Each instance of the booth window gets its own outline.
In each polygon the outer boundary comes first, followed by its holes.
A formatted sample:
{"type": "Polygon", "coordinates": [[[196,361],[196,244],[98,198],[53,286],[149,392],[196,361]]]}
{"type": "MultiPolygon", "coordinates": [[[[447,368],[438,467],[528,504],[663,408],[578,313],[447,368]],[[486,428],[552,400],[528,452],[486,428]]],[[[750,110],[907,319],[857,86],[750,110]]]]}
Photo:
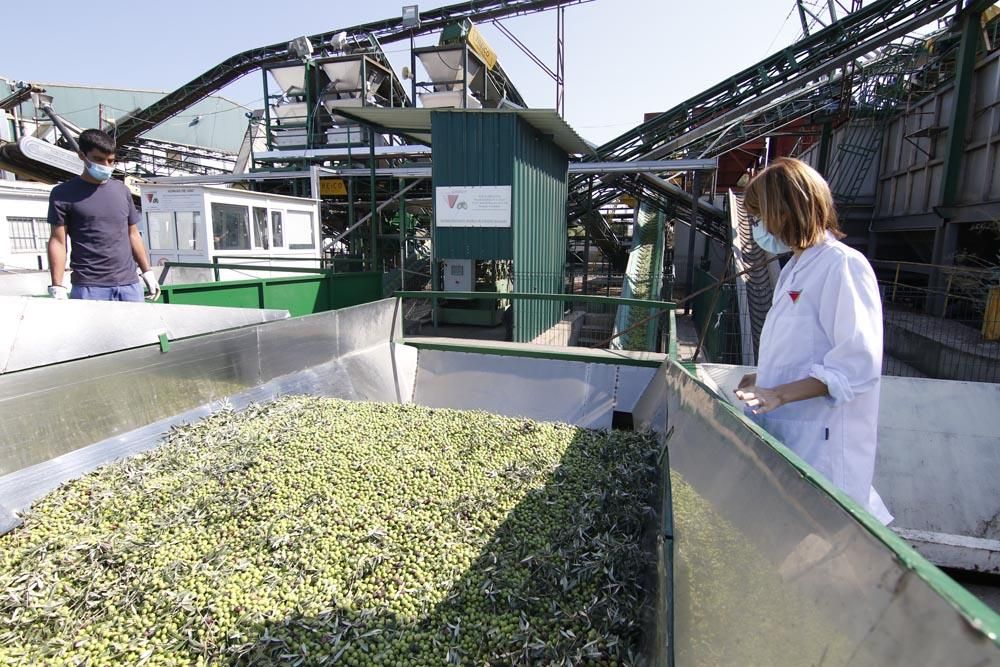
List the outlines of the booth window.
{"type": "Polygon", "coordinates": [[[273,244],[276,249],[284,246],[282,212],[280,211],[271,211],[271,227],[273,244]]]}
{"type": "Polygon", "coordinates": [[[260,207],[253,207],[254,224],[255,248],[260,248],[266,250],[270,248],[268,230],[267,209],[260,207]]]}
{"type": "Polygon", "coordinates": [[[286,230],[288,245],[288,249],[314,249],[316,246],[313,225],[313,217],[311,213],[299,211],[287,211],[286,221],[286,230]]]}
{"type": "Polygon", "coordinates": [[[146,214],[149,231],[148,243],[151,250],[167,250],[176,249],[176,239],[174,227],[173,212],[149,212],[146,214]]]}
{"type": "Polygon", "coordinates": [[[201,213],[196,211],[194,212],[176,212],[177,242],[177,246],[180,251],[195,251],[200,250],[199,243],[201,220],[201,213]]]}
{"type": "Polygon", "coordinates": [[[247,206],[217,203],[213,203],[211,207],[214,244],[215,250],[250,250],[249,210],[247,206]]]}
{"type": "Polygon", "coordinates": [[[47,220],[43,218],[19,217],[7,216],[10,227],[11,250],[15,252],[31,252],[45,250],[51,231],[47,220]]]}

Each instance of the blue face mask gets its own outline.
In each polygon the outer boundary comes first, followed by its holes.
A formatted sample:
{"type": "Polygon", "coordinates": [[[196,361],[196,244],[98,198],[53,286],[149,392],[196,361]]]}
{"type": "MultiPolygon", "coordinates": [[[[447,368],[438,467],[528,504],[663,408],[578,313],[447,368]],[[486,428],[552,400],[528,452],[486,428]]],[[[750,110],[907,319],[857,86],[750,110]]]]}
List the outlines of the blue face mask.
{"type": "Polygon", "coordinates": [[[762,221],[752,226],[752,234],[755,241],[759,247],[772,254],[778,255],[791,252],[791,248],[786,244],[773,235],[764,228],[764,224],[762,221]]]}
{"type": "Polygon", "coordinates": [[[102,183],[110,179],[113,173],[113,167],[110,167],[93,163],[88,160],[86,163],[86,170],[89,176],[102,183]]]}

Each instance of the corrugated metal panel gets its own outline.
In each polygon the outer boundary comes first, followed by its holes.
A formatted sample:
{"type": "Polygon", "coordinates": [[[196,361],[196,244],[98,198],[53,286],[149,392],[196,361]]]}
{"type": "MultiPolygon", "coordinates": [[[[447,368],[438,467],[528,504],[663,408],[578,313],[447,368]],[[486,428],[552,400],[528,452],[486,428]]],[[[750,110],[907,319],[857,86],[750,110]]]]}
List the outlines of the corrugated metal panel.
{"type": "MultiPolygon", "coordinates": [[[[568,160],[566,153],[524,120],[517,119],[514,146],[513,209],[512,221],[514,234],[514,290],[523,293],[562,293],[567,243],[566,214],[568,160]]],[[[556,324],[562,317],[562,303],[546,301],[522,301],[514,306],[514,341],[527,343],[556,324]]]]}
{"type": "MultiPolygon", "coordinates": [[[[432,114],[433,133],[436,139],[432,177],[434,186],[471,186],[512,185],[514,170],[514,141],[517,117],[509,114],[472,114],[461,112],[440,111],[432,114]]],[[[483,260],[514,259],[512,228],[446,228],[438,229],[435,225],[434,236],[435,256],[439,259],[476,259],[483,260]]]]}
{"type": "MultiPolygon", "coordinates": [[[[881,172],[879,176],[876,218],[889,218],[931,214],[934,207],[940,204],[943,161],[948,135],[946,131],[954,103],[954,84],[950,83],[913,105],[889,125],[884,134],[881,172]]],[[[958,193],[957,206],[977,206],[1000,197],[1000,151],[997,147],[998,130],[997,115],[1000,111],[1000,93],[997,89],[1000,78],[1000,53],[995,52],[977,63],[974,77],[967,142],[965,146],[958,193]]]]}
{"type": "MultiPolygon", "coordinates": [[[[432,115],[435,155],[433,170],[434,186],[510,185],[512,189],[512,227],[508,229],[486,228],[434,228],[435,255],[439,259],[513,259],[514,291],[525,293],[560,293],[563,289],[566,244],[567,154],[517,114],[502,112],[435,111],[432,115]]],[[[514,306],[514,340],[527,343],[561,320],[561,303],[522,301],[514,306]]]]}
{"type": "MultiPolygon", "coordinates": [[[[247,130],[246,108],[222,97],[210,96],[197,102],[182,113],[158,125],[142,135],[150,139],[183,144],[233,153],[238,152],[247,130]],[[202,117],[197,122],[193,122],[196,116],[202,117]]],[[[81,128],[97,127],[101,104],[105,106],[105,118],[121,119],[127,114],[150,105],[164,96],[165,92],[106,88],[40,83],[53,98],[53,107],[66,120],[81,128]]],[[[34,113],[31,102],[26,102],[21,110],[26,116],[34,113]]]]}
{"type": "MultiPolygon", "coordinates": [[[[594,148],[583,139],[556,111],[548,109],[522,109],[514,110],[469,109],[460,111],[473,116],[478,115],[494,116],[499,115],[517,116],[546,136],[567,154],[586,154],[595,153],[594,148]]],[[[440,111],[424,108],[387,108],[365,107],[366,108],[343,109],[338,112],[350,118],[400,132],[424,143],[431,143],[432,116],[440,111]]]]}

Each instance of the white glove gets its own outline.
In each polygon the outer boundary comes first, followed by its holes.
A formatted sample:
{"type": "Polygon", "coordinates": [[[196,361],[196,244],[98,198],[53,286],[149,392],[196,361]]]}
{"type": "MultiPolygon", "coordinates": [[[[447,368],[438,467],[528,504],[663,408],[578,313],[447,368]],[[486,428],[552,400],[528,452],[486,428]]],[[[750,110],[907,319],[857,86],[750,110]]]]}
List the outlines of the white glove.
{"type": "Polygon", "coordinates": [[[61,285],[50,285],[48,288],[48,293],[51,298],[58,300],[65,300],[69,298],[69,294],[67,288],[61,285]]]}
{"type": "Polygon", "coordinates": [[[149,293],[146,297],[149,300],[154,301],[158,299],[161,293],[161,289],[157,279],[154,274],[153,270],[148,270],[140,275],[149,293]]]}

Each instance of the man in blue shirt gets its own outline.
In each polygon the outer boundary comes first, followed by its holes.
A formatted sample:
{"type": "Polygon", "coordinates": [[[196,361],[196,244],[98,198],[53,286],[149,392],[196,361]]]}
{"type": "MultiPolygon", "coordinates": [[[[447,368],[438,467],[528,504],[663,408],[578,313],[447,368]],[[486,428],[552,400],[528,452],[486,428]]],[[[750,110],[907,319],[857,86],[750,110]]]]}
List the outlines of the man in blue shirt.
{"type": "Polygon", "coordinates": [[[71,298],[111,301],[143,301],[143,282],[149,292],[149,298],[155,300],[160,295],[160,287],[151,268],[148,256],[137,227],[140,216],[134,205],[131,194],[122,182],[112,179],[116,148],[113,139],[103,131],[90,129],[80,133],[78,143],[85,168],[81,175],[53,188],[50,197],[48,219],[51,229],[48,251],[51,279],[49,295],[57,299],[71,298]],[[71,269],[72,292],[68,293],[63,285],[67,235],[72,241],[71,269]],[[142,275],[137,277],[137,265],[142,275]]]}

